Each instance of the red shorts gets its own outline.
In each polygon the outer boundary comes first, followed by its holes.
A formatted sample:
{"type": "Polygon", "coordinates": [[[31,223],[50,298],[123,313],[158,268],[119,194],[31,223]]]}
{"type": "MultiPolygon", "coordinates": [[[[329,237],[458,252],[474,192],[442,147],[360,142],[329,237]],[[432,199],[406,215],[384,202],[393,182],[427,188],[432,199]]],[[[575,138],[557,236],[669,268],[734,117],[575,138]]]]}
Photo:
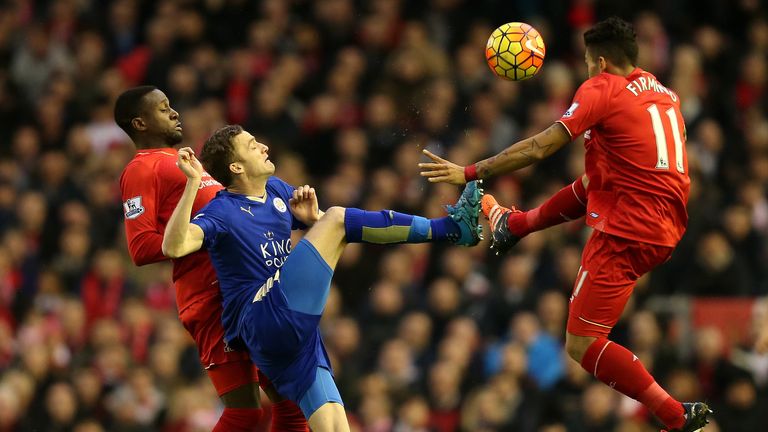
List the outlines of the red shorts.
{"type": "Polygon", "coordinates": [[[607,337],[613,327],[619,319],[639,277],[669,259],[674,248],[649,244],[614,236],[595,230],[584,248],[580,267],[570,301],[567,331],[575,336],[607,337]]]}
{"type": "Polygon", "coordinates": [[[245,351],[235,351],[226,346],[223,339],[224,331],[221,321],[222,307],[218,297],[211,297],[192,304],[179,314],[180,320],[196,343],[201,361],[215,387],[218,394],[220,396],[241,386],[258,382],[258,370],[245,351]]]}

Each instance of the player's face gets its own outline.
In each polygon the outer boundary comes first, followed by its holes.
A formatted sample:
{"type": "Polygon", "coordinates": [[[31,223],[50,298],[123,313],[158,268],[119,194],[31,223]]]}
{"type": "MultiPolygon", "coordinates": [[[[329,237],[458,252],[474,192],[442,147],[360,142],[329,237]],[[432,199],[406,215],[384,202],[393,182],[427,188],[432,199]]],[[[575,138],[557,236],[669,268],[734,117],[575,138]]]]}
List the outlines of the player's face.
{"type": "Polygon", "coordinates": [[[272,175],[275,170],[275,166],[269,159],[268,150],[270,149],[265,144],[258,142],[248,131],[243,131],[234,138],[235,156],[235,164],[239,164],[242,168],[243,173],[247,176],[252,178],[272,175]]]}
{"type": "Polygon", "coordinates": [[[588,76],[591,78],[595,76],[600,74],[605,68],[605,61],[602,57],[594,58],[589,48],[585,49],[585,61],[587,65],[588,69],[588,76]]]}
{"type": "Polygon", "coordinates": [[[171,108],[169,100],[163,92],[159,90],[154,90],[145,96],[144,112],[142,115],[146,128],[147,133],[157,137],[169,145],[174,145],[179,143],[183,140],[181,123],[179,114],[171,108]]]}

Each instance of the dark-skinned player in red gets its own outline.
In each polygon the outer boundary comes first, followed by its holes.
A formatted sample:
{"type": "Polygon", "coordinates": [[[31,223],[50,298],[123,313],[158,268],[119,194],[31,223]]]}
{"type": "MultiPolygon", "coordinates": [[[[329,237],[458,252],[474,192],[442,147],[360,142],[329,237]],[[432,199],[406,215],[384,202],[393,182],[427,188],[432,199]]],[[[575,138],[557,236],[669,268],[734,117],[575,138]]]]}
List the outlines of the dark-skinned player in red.
{"type": "MultiPolygon", "coordinates": [[[[186,178],[176,166],[177,150],[172,147],[182,141],[181,119],[163,92],[153,86],[142,86],[127,90],[117,98],[114,113],[116,122],[131,138],[137,149],[137,154],[124,170],[120,182],[125,218],[125,227],[129,252],[134,263],[139,266],[166,260],[161,249],[165,227],[185,187],[186,178]]],[[[306,421],[302,413],[293,402],[282,399],[263,376],[259,374],[246,352],[230,349],[223,341],[224,332],[221,321],[222,305],[216,274],[205,250],[173,260],[173,274],[179,318],[196,343],[201,361],[225,408],[213,432],[243,432],[256,430],[263,415],[260,404],[258,387],[259,383],[273,402],[272,409],[272,431],[308,431],[306,421]]],[[[193,213],[205,206],[223,186],[207,175],[203,180],[195,198],[193,213]]]]}
{"type": "Polygon", "coordinates": [[[579,87],[570,107],[557,122],[539,134],[516,143],[494,156],[464,168],[426,151],[433,162],[420,164],[422,174],[432,182],[463,183],[521,169],[549,156],[581,134],[585,137],[585,175],[553,196],[538,208],[525,212],[500,206],[489,193],[483,197],[482,211],[489,220],[492,232],[492,247],[499,253],[505,253],[525,235],[582,216],[594,230],[584,249],[570,302],[565,349],[587,371],[616,390],[642,403],[673,432],[694,432],[705,426],[711,410],[703,402],[679,403],[659,385],[633,353],[607,338],[618,320],[638,278],[667,260],[685,231],[688,217],[686,207],[690,184],[685,147],[685,127],[678,96],[664,86],[651,74],[637,67],[638,47],[634,30],[627,22],[615,17],[598,23],[584,34],[589,79],[579,87]]]}

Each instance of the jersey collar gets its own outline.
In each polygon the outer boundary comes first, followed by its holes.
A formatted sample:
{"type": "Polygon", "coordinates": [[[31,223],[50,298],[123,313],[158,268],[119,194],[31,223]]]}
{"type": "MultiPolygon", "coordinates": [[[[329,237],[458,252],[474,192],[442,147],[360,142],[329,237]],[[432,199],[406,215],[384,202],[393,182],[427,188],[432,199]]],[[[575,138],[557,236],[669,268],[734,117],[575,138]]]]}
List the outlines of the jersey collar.
{"type": "Polygon", "coordinates": [[[240,200],[244,200],[250,202],[265,203],[267,198],[267,193],[266,190],[264,196],[259,197],[257,196],[253,196],[236,193],[231,192],[225,189],[221,189],[217,194],[226,195],[233,198],[240,200]]]}

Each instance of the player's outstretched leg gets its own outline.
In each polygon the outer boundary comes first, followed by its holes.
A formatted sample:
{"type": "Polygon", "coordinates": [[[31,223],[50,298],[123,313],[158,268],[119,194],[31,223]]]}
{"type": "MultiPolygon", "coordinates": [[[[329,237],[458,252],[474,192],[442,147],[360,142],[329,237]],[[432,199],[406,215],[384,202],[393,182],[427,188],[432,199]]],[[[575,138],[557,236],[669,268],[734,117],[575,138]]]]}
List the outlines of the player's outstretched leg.
{"type": "Polygon", "coordinates": [[[472,181],[467,184],[456,204],[446,206],[447,217],[436,219],[428,219],[423,217],[400,213],[390,210],[383,210],[378,212],[366,211],[358,209],[347,209],[344,220],[345,240],[350,243],[357,242],[380,244],[411,243],[419,243],[441,241],[448,241],[459,245],[472,246],[476,245],[481,238],[482,228],[478,222],[480,203],[483,192],[478,181],[472,181]]]}
{"type": "Polygon", "coordinates": [[[456,204],[445,207],[449,216],[436,219],[428,219],[423,217],[396,212],[391,210],[369,211],[353,208],[332,207],[327,210],[324,215],[307,233],[304,239],[311,243],[330,268],[334,269],[346,243],[364,243],[383,244],[416,243],[446,241],[461,245],[472,246],[477,244],[481,238],[482,228],[478,221],[482,191],[477,180],[467,184],[456,204]]]}
{"type": "Polygon", "coordinates": [[[523,237],[534,232],[585,216],[587,197],[583,178],[581,177],[571,184],[563,188],[538,207],[525,212],[520,211],[514,208],[507,208],[498,204],[493,196],[487,195],[483,197],[482,208],[483,213],[490,223],[492,234],[492,248],[496,250],[497,255],[506,253],[523,237]]]}

